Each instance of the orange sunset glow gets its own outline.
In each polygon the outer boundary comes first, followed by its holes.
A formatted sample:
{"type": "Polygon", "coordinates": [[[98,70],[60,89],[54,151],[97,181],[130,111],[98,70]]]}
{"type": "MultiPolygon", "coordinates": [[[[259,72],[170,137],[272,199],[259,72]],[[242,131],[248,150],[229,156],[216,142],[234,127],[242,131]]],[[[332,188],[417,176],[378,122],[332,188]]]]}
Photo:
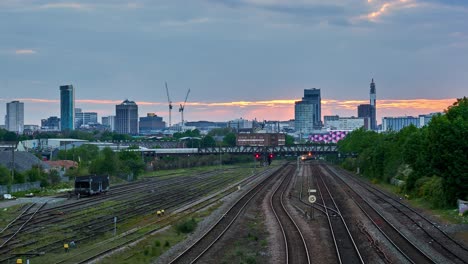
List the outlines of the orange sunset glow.
{"type": "MultiPolygon", "coordinates": [[[[300,99],[272,99],[274,100],[250,101],[212,102],[187,102],[185,115],[187,120],[192,121],[202,120],[217,121],[222,121],[240,118],[248,119],[267,120],[287,120],[294,119],[294,102],[300,99]]],[[[457,100],[453,99],[385,99],[377,101],[377,116],[379,124],[382,117],[387,116],[406,116],[424,114],[435,112],[441,112],[457,100]]],[[[344,100],[322,99],[322,115],[357,116],[357,106],[360,104],[366,104],[369,100],[344,100]]],[[[115,115],[115,105],[121,103],[121,100],[102,100],[76,99],[76,107],[89,112],[97,112],[100,116],[115,115]]],[[[54,115],[59,115],[59,100],[55,100],[35,98],[20,98],[19,100],[25,102],[25,112],[35,112],[39,111],[46,114],[40,118],[44,118],[54,115]],[[49,114],[46,110],[51,111],[49,114]]],[[[153,112],[161,116],[167,121],[168,117],[167,102],[162,102],[140,101],[135,101],[139,106],[139,115],[143,117],[146,113],[153,112]]],[[[180,117],[176,107],[172,112],[172,118],[177,122],[180,117]]],[[[181,102],[174,102],[174,106],[178,106],[181,102]]],[[[12,99],[0,99],[3,101],[8,101],[12,99]]]]}

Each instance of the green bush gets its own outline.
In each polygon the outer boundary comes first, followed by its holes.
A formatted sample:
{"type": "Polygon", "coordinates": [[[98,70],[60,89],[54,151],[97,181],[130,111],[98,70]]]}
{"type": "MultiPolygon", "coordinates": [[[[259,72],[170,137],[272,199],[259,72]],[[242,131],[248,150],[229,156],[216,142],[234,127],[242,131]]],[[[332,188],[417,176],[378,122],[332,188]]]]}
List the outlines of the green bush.
{"type": "Polygon", "coordinates": [[[185,234],[190,233],[194,231],[197,225],[196,219],[192,218],[191,219],[178,223],[175,227],[178,234],[183,233],[185,234]]]}

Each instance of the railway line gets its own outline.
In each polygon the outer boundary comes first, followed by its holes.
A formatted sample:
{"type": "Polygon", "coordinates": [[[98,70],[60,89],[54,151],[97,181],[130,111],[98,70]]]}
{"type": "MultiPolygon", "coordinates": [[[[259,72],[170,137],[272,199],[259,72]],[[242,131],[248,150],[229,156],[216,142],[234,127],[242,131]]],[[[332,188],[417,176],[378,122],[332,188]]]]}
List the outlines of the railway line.
{"type": "Polygon", "coordinates": [[[276,218],[282,234],[283,238],[282,242],[285,250],[284,263],[311,263],[311,259],[307,245],[301,230],[287,209],[284,202],[285,194],[287,191],[293,175],[292,171],[290,169],[282,179],[279,185],[274,189],[273,193],[270,197],[270,206],[276,218]]]}
{"type": "Polygon", "coordinates": [[[442,256],[438,256],[439,261],[458,263],[468,263],[468,249],[460,243],[448,235],[429,219],[391,195],[363,181],[358,179],[350,173],[343,170],[338,170],[329,166],[323,166],[330,174],[340,177],[339,179],[355,189],[359,186],[365,190],[368,198],[386,210],[387,213],[392,215],[401,222],[402,226],[409,229],[422,241],[430,241],[427,245],[433,250],[426,250],[428,255],[436,251],[442,256]],[[344,173],[351,182],[347,183],[343,178],[338,176],[344,173]]]}
{"type": "MultiPolygon", "coordinates": [[[[199,261],[201,262],[202,257],[216,244],[235,222],[252,199],[260,193],[266,191],[266,187],[272,185],[267,183],[272,181],[277,178],[280,173],[277,172],[272,175],[264,178],[264,179],[257,183],[248,191],[223,214],[203,235],[183,251],[172,259],[169,263],[195,263],[199,261]]],[[[283,167],[280,171],[284,171],[283,167]]]]}
{"type": "Polygon", "coordinates": [[[336,254],[339,263],[364,263],[364,261],[345,220],[330,190],[324,177],[317,167],[313,165],[312,175],[316,175],[317,180],[316,180],[319,196],[324,208],[333,242],[335,246],[336,254]]]}
{"type": "MultiPolygon", "coordinates": [[[[79,210],[88,203],[95,204],[94,199],[83,199],[67,205],[67,208],[60,207],[50,208],[42,215],[43,219],[39,219],[35,222],[30,224],[22,235],[23,239],[9,242],[7,247],[2,247],[2,256],[6,256],[8,252],[19,253],[44,252],[60,252],[64,242],[74,240],[75,242],[82,243],[93,240],[99,235],[112,230],[113,226],[112,217],[101,216],[87,221],[81,221],[79,210]],[[70,230],[76,235],[66,235],[52,242],[47,236],[47,231],[52,226],[57,226],[58,224],[62,230],[70,230]],[[68,212],[60,217],[48,215],[58,209],[68,212]],[[41,242],[48,239],[47,243],[41,242]],[[18,252],[21,247],[23,250],[18,252]]],[[[189,177],[190,181],[186,178],[178,180],[168,180],[170,183],[161,188],[161,181],[153,187],[147,183],[141,183],[147,187],[136,185],[135,186],[140,194],[135,195],[135,187],[128,190],[124,188],[120,191],[120,195],[110,193],[103,198],[101,202],[105,201],[116,200],[117,204],[110,205],[109,208],[119,209],[119,220],[124,224],[132,221],[134,217],[153,213],[157,210],[163,209],[167,212],[176,208],[187,204],[191,202],[195,199],[208,194],[217,188],[225,185],[233,181],[228,177],[222,177],[217,180],[209,180],[213,175],[206,174],[206,175],[201,174],[193,177],[189,177]],[[130,199],[129,195],[132,191],[135,199],[130,199]],[[157,192],[153,189],[157,187],[157,192]],[[154,199],[157,196],[161,198],[154,199]],[[184,192],[183,196],[179,195],[184,192]]],[[[1,259],[0,262],[5,262],[12,257],[1,259]]]]}
{"type": "Polygon", "coordinates": [[[341,187],[355,203],[373,224],[388,240],[393,246],[408,262],[413,263],[438,263],[418,247],[415,243],[411,241],[396,227],[386,218],[384,217],[382,213],[365,199],[349,185],[339,177],[336,178],[340,180],[341,187]]]}

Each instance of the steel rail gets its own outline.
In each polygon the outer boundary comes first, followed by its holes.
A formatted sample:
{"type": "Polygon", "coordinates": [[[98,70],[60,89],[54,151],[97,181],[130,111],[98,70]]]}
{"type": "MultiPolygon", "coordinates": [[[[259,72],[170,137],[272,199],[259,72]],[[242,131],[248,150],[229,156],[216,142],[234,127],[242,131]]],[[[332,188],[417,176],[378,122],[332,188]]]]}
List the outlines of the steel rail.
{"type": "MultiPolygon", "coordinates": [[[[441,242],[425,228],[412,217],[407,213],[403,212],[397,205],[404,207],[404,208],[409,210],[428,223],[441,234],[447,239],[452,242],[467,254],[464,256],[468,256],[468,249],[463,245],[448,235],[447,233],[431,222],[431,220],[426,217],[418,212],[414,209],[396,199],[388,194],[377,188],[365,182],[359,180],[349,173],[345,171],[345,173],[349,175],[353,182],[373,193],[377,198],[381,199],[389,204],[393,207],[398,211],[403,214],[411,221],[415,224],[430,238],[436,243],[440,245],[446,252],[457,259],[463,263],[467,263],[467,260],[464,259],[457,254],[453,252],[453,248],[448,247],[448,246],[441,242]],[[383,196],[383,197],[377,195],[376,192],[383,196]],[[398,205],[393,204],[395,203],[398,205]]],[[[336,174],[328,165],[326,168],[336,174]]]]}
{"type": "MultiPolygon", "coordinates": [[[[360,198],[364,203],[366,205],[370,208],[393,230],[398,234],[400,238],[407,243],[411,247],[418,252],[418,254],[424,258],[425,262],[432,263],[436,262],[431,258],[424,252],[420,249],[412,242],[399,230],[391,223],[373,206],[365,199],[355,190],[347,183],[342,179],[340,177],[336,177],[348,187],[356,197],[360,198]]],[[[398,246],[395,241],[388,236],[385,232],[368,213],[360,203],[356,199],[356,198],[351,195],[349,195],[354,202],[368,218],[374,225],[386,238],[402,255],[407,260],[411,263],[417,263],[413,259],[398,246]]]]}
{"type": "Polygon", "coordinates": [[[364,263],[364,261],[360,252],[349,229],[347,224],[344,218],[341,213],[341,212],[332,195],[327,185],[327,184],[323,178],[322,173],[318,173],[318,175],[330,198],[337,211],[343,225],[351,241],[354,248],[355,252],[358,256],[361,263],[364,263]]]}
{"type": "Polygon", "coordinates": [[[33,218],[35,214],[47,204],[47,202],[44,203],[27,219],[13,235],[2,243],[0,246],[0,248],[4,247],[10,240],[14,238],[27,223],[33,218]]]}
{"type": "Polygon", "coordinates": [[[235,207],[239,205],[242,200],[249,195],[251,196],[248,198],[237,212],[233,218],[228,224],[210,244],[203,249],[201,253],[196,256],[189,263],[194,263],[202,257],[227,231],[238,217],[245,207],[251,200],[256,194],[262,190],[262,185],[272,176],[269,176],[259,182],[254,186],[247,192],[242,195],[234,204],[230,206],[226,213],[221,217],[200,237],[191,245],[169,262],[169,264],[176,263],[180,261],[186,255],[203,241],[212,232],[214,232],[215,228],[219,226],[222,221],[225,220],[225,216],[230,214],[230,213],[235,207]]]}
{"type": "Polygon", "coordinates": [[[288,219],[292,222],[301,238],[304,249],[306,253],[307,263],[311,263],[307,245],[305,241],[304,237],[298,226],[293,219],[287,210],[283,202],[283,196],[292,178],[287,175],[282,178],[281,182],[275,188],[270,198],[270,206],[275,216],[280,227],[282,233],[285,246],[285,263],[289,263],[289,252],[288,241],[283,223],[278,215],[278,213],[275,209],[275,207],[273,204],[273,200],[275,195],[278,191],[280,187],[282,187],[284,183],[286,186],[280,193],[280,203],[282,208],[288,217],[288,219]],[[288,177],[288,180],[286,184],[284,182],[288,177]]]}

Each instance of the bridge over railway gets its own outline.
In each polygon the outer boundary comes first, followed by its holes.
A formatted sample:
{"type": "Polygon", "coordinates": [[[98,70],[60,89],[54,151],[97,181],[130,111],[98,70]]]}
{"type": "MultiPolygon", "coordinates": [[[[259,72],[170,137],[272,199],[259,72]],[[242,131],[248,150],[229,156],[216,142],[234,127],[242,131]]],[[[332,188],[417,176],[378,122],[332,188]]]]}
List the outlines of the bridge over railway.
{"type": "Polygon", "coordinates": [[[299,155],[311,153],[315,154],[338,153],[337,149],[337,145],[333,144],[315,145],[307,145],[282,146],[246,146],[224,147],[191,148],[167,148],[145,149],[146,148],[138,149],[123,149],[118,151],[133,151],[140,152],[144,155],[150,156],[165,155],[197,155],[222,154],[226,153],[233,154],[243,154],[266,153],[271,153],[282,156],[289,155],[299,155]]]}

